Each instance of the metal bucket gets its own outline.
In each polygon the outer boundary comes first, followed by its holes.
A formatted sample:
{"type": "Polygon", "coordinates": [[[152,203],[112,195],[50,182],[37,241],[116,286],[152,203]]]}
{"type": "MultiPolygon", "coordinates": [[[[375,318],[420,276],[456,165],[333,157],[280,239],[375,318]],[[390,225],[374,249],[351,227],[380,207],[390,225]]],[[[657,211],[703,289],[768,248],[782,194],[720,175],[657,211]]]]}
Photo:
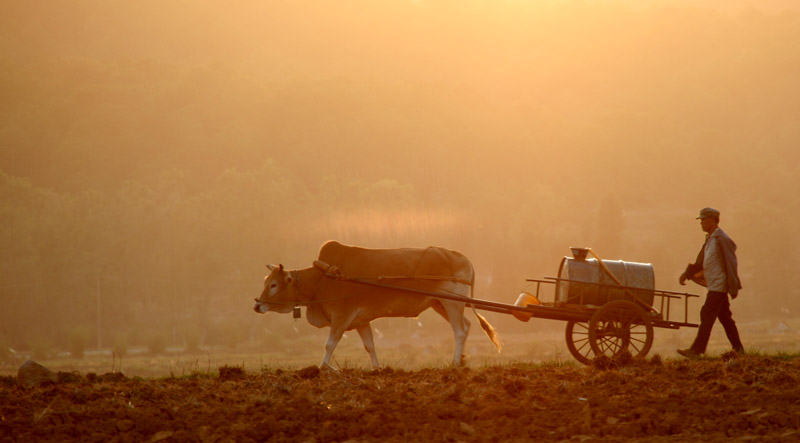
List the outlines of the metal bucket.
{"type": "Polygon", "coordinates": [[[556,285],[555,302],[560,303],[567,303],[599,306],[613,300],[630,300],[635,297],[652,307],[654,296],[654,272],[652,264],[646,263],[627,262],[618,260],[603,260],[602,262],[623,286],[633,289],[622,289],[602,268],[599,261],[595,259],[579,259],[564,257],[561,262],[559,269],[558,278],[577,281],[585,283],[567,282],[560,282],[556,285]]]}

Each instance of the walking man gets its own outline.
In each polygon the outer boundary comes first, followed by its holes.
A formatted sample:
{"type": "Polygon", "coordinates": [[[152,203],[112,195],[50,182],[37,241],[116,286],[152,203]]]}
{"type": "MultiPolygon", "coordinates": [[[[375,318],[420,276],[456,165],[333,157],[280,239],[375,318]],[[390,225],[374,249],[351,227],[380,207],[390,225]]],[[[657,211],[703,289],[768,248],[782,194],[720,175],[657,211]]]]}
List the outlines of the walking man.
{"type": "Polygon", "coordinates": [[[718,317],[732,346],[734,351],[740,353],[744,352],[737,328],[732,316],[728,295],[735,300],[741,287],[737,270],[736,243],[718,226],[720,212],[712,208],[705,208],[700,211],[699,218],[702,230],[707,233],[705,242],[694,264],[689,264],[678,280],[684,286],[687,279],[706,287],[708,291],[706,300],[700,312],[701,320],[697,335],[691,347],[676,351],[681,355],[692,358],[705,353],[712,328],[718,317]]]}

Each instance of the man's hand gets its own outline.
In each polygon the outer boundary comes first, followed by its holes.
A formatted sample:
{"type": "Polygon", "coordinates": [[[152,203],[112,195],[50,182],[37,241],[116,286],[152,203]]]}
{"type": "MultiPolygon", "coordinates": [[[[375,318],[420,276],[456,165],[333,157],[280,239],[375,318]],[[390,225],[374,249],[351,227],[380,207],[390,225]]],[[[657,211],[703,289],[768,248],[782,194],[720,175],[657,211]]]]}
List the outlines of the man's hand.
{"type": "Polygon", "coordinates": [[[738,295],[738,293],[735,294],[733,293],[730,294],[731,298],[732,299],[736,299],[738,295]]]}
{"type": "Polygon", "coordinates": [[[679,278],[679,281],[680,285],[685,286],[686,284],[687,277],[686,277],[685,273],[682,273],[679,278]]]}

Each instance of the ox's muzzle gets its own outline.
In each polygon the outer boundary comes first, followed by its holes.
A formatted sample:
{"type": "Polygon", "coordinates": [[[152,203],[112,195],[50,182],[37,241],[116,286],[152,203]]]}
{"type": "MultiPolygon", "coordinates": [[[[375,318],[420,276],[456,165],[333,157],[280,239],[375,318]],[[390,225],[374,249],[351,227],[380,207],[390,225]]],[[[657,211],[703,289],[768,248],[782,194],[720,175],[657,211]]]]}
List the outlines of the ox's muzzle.
{"type": "Polygon", "coordinates": [[[257,299],[255,299],[254,311],[261,314],[265,313],[269,311],[269,306],[267,303],[263,303],[261,302],[257,299]]]}

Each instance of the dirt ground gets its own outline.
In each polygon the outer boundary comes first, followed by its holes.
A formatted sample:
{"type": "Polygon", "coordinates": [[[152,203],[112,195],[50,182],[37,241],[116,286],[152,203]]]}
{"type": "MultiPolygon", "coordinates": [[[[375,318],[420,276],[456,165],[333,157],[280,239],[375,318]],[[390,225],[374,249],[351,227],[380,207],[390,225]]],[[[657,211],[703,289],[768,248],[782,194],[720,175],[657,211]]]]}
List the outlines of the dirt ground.
{"type": "Polygon", "coordinates": [[[0,386],[0,442],[13,441],[165,441],[239,442],[256,441],[329,442],[356,441],[559,441],[727,441],[734,439],[761,441],[797,441],[800,437],[800,390],[798,386],[800,358],[761,355],[725,356],[696,360],[663,360],[657,355],[646,361],[601,361],[588,368],[571,364],[508,365],[477,368],[401,370],[386,368],[376,371],[358,369],[320,370],[313,366],[297,370],[268,370],[253,373],[236,366],[224,366],[213,372],[161,378],[129,378],[120,373],[95,373],[58,372],[59,382],[27,390],[17,385],[15,376],[2,376],[0,386]]]}

